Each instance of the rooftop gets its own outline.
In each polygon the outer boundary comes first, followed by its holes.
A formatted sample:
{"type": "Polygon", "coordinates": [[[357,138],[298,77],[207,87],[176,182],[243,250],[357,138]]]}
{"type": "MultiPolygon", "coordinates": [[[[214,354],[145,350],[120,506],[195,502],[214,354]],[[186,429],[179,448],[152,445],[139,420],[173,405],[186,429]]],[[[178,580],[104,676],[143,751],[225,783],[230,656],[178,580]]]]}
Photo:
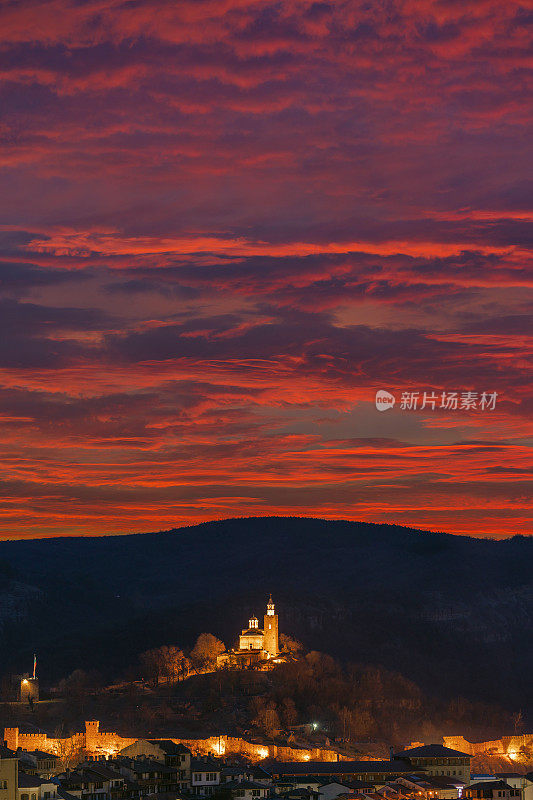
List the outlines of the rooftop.
{"type": "Polygon", "coordinates": [[[188,754],[190,751],[186,746],[182,744],[178,744],[173,741],[169,739],[149,739],[150,744],[157,745],[168,755],[188,754]]]}
{"type": "Polygon", "coordinates": [[[473,789],[478,790],[484,789],[499,790],[508,790],[512,788],[503,780],[494,780],[492,781],[481,781],[474,783],[470,784],[467,788],[469,790],[473,789]]]}
{"type": "Polygon", "coordinates": [[[526,776],[520,773],[514,772],[498,772],[497,774],[496,772],[496,777],[500,779],[515,778],[525,778],[526,776]]]}
{"type": "Polygon", "coordinates": [[[239,781],[235,780],[226,782],[222,785],[224,789],[228,788],[257,789],[261,789],[268,790],[269,787],[267,787],[263,784],[248,780],[239,781]]]}
{"type": "Polygon", "coordinates": [[[19,770],[18,775],[18,784],[20,788],[26,788],[39,787],[43,781],[37,776],[27,774],[19,770]]]}
{"type": "Polygon", "coordinates": [[[214,771],[221,771],[224,766],[221,762],[213,758],[204,757],[206,758],[191,758],[191,771],[197,772],[214,771]]]}
{"type": "Polygon", "coordinates": [[[469,754],[449,748],[439,744],[431,744],[408,749],[394,755],[395,758],[408,758],[415,757],[419,758],[432,757],[444,758],[449,757],[471,757],[469,754]]]}
{"type": "Polygon", "coordinates": [[[35,750],[31,751],[23,751],[23,753],[27,753],[33,756],[39,760],[58,760],[58,756],[54,754],[39,750],[35,750]]]}
{"type": "Polygon", "coordinates": [[[349,761],[327,762],[310,761],[300,762],[271,762],[267,765],[272,775],[334,775],[357,774],[383,774],[387,773],[398,774],[410,774],[413,770],[413,766],[401,760],[383,761],[349,761]]]}
{"type": "Polygon", "coordinates": [[[64,789],[60,786],[58,786],[57,793],[57,795],[65,800],[80,800],[76,796],[71,794],[64,789]]]}

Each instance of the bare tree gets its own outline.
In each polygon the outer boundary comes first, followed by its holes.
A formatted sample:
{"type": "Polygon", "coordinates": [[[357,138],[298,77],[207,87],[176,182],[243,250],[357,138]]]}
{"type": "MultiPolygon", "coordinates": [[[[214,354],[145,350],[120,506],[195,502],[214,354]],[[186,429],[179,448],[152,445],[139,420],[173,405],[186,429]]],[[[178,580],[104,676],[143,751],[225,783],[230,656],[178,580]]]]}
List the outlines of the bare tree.
{"type": "Polygon", "coordinates": [[[165,645],[145,652],[140,657],[145,677],[153,680],[157,682],[162,678],[172,681],[183,679],[189,674],[190,666],[190,662],[183,651],[179,647],[165,645]]]}
{"type": "Polygon", "coordinates": [[[295,657],[300,657],[303,653],[304,648],[300,642],[286,634],[281,633],[279,637],[280,648],[282,652],[286,652],[290,654],[295,657]]]}
{"type": "Polygon", "coordinates": [[[278,734],[281,729],[281,724],[277,710],[273,704],[259,709],[257,716],[254,720],[254,724],[268,737],[272,738],[278,734]]]}
{"type": "Polygon", "coordinates": [[[209,633],[202,633],[199,636],[194,647],[190,653],[191,661],[197,672],[211,670],[216,666],[217,656],[226,650],[223,642],[213,635],[209,633]]]}
{"type": "Polygon", "coordinates": [[[524,725],[524,719],[522,711],[520,711],[512,715],[515,736],[521,733],[523,729],[524,725]]]}
{"type": "Polygon", "coordinates": [[[62,725],[54,731],[54,736],[57,741],[56,753],[60,759],[64,769],[68,769],[79,762],[82,758],[84,754],[82,739],[79,734],[66,734],[62,725]]]}
{"type": "Polygon", "coordinates": [[[296,723],[298,718],[298,714],[294,700],[290,697],[284,697],[282,704],[282,708],[281,712],[284,725],[289,728],[296,723]]]}

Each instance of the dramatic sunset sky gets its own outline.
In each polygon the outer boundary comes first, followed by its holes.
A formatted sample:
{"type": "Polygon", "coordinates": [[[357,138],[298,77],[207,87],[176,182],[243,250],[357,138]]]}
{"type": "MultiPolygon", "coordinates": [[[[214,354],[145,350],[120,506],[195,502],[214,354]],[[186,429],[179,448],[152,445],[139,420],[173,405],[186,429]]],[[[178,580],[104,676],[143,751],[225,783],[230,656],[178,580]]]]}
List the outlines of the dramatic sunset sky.
{"type": "Polygon", "coordinates": [[[495,536],[531,532],[532,419],[531,370],[531,167],[531,12],[514,0],[258,0],[3,0],[0,9],[0,115],[1,537],[147,532],[222,517],[276,514],[391,522],[434,530],[495,536]],[[398,399],[404,391],[499,392],[495,410],[401,410],[398,399]],[[373,400],[381,387],[398,397],[394,410],[379,412],[373,400]]]}

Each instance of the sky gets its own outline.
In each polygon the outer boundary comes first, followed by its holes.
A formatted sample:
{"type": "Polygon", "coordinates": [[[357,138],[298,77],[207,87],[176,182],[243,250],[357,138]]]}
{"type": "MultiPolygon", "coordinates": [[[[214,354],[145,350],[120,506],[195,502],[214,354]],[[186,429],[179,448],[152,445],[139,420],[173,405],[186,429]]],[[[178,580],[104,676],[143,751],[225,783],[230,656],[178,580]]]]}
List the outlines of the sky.
{"type": "Polygon", "coordinates": [[[531,220],[531,10],[515,0],[284,0],[3,0],[0,11],[0,536],[6,538],[144,532],[234,516],[295,515],[394,523],[475,536],[501,537],[531,532],[532,421],[531,220]],[[379,411],[374,400],[378,389],[392,393],[396,405],[379,411]]]}

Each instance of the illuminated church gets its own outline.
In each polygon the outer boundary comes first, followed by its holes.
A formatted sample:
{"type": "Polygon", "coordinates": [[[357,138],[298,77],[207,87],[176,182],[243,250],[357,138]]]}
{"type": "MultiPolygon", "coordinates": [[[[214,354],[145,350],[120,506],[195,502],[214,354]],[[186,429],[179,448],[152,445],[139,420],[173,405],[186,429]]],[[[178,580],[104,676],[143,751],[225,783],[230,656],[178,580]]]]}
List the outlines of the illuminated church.
{"type": "Polygon", "coordinates": [[[244,667],[256,665],[267,667],[271,665],[267,662],[278,663],[286,659],[280,654],[279,641],[278,616],[275,611],[275,605],[270,595],[263,621],[263,627],[259,628],[259,620],[255,616],[249,619],[247,628],[243,629],[239,637],[239,647],[225,652],[217,658],[217,666],[225,666],[244,667]]]}

